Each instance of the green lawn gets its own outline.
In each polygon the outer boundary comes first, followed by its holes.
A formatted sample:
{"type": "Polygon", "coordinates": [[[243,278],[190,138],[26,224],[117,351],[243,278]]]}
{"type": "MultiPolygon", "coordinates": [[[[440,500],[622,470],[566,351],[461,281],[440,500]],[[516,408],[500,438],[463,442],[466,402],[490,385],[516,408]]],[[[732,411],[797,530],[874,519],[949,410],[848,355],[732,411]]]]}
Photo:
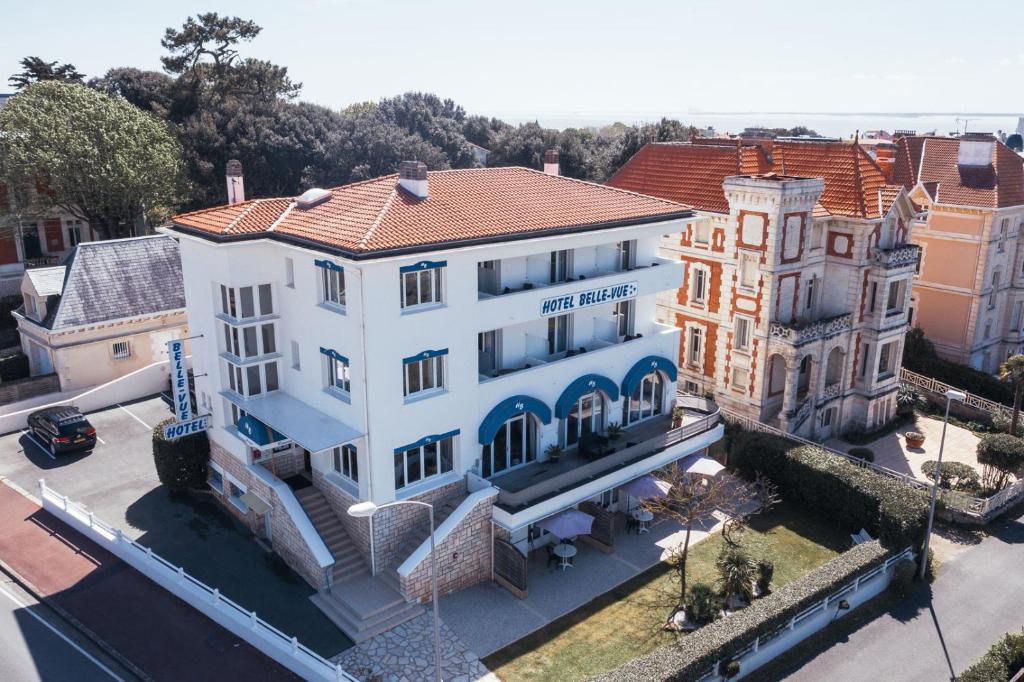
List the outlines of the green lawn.
{"type": "MultiPolygon", "coordinates": [[[[660,629],[677,599],[679,582],[667,565],[659,565],[561,618],[529,636],[487,657],[484,663],[505,682],[534,681],[566,682],[584,679],[609,670],[670,643],[678,636],[660,629]]],[[[742,545],[756,560],[764,558],[775,563],[773,586],[779,587],[818,567],[849,547],[849,535],[834,527],[801,513],[795,508],[782,503],[768,514],[754,518],[751,529],[743,534],[742,545]]],[[[714,562],[724,542],[718,532],[691,548],[687,571],[689,584],[699,581],[714,582],[716,576],[714,562]]]]}

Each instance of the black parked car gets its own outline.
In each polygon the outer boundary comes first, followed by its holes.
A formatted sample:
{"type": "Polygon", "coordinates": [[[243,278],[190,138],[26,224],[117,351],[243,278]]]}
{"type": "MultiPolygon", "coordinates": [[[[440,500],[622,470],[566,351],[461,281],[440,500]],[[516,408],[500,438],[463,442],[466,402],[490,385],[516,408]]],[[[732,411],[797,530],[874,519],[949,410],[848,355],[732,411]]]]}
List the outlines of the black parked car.
{"type": "Polygon", "coordinates": [[[58,406],[41,409],[31,414],[28,418],[29,428],[38,441],[54,455],[61,453],[92,449],[97,441],[96,430],[79,410],[72,406],[58,406]]]}

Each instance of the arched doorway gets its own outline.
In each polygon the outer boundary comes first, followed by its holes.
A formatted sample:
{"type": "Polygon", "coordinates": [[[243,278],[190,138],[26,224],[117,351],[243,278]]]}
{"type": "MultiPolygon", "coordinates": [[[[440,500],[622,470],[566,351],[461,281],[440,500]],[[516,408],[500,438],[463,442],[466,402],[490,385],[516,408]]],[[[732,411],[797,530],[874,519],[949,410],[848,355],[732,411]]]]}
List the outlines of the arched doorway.
{"type": "Polygon", "coordinates": [[[538,428],[536,416],[528,412],[520,412],[512,416],[499,426],[492,441],[482,446],[481,465],[481,476],[487,478],[535,461],[537,456],[538,428]]]}

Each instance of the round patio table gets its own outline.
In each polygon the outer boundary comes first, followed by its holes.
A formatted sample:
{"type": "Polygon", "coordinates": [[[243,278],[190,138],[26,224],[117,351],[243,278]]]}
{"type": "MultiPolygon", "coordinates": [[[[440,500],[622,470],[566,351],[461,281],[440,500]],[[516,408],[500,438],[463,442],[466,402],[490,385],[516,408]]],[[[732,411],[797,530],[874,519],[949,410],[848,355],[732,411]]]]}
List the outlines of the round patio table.
{"type": "Polygon", "coordinates": [[[639,528],[638,533],[644,533],[649,532],[647,525],[654,517],[653,513],[645,509],[641,509],[634,511],[633,516],[639,523],[639,528]]]}
{"type": "Polygon", "coordinates": [[[569,560],[577,554],[577,549],[575,546],[564,543],[559,543],[554,549],[554,554],[561,559],[559,566],[563,571],[567,568],[572,566],[569,560]]]}

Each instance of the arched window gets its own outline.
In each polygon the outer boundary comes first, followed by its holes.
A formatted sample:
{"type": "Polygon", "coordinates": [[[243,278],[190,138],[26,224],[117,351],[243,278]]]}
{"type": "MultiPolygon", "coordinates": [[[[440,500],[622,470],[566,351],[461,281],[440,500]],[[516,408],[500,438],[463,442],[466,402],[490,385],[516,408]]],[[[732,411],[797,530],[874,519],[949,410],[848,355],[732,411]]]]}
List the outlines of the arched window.
{"type": "Polygon", "coordinates": [[[580,397],[571,408],[567,417],[563,420],[565,445],[570,446],[575,445],[585,433],[598,433],[604,430],[604,400],[601,392],[595,391],[580,397]]]}
{"type": "Polygon", "coordinates": [[[523,412],[514,415],[499,427],[491,443],[483,445],[481,462],[482,476],[486,478],[536,460],[537,438],[536,418],[531,413],[523,412]]]}
{"type": "Polygon", "coordinates": [[[623,424],[628,425],[662,414],[664,399],[664,380],[660,372],[655,371],[645,375],[632,395],[628,399],[623,401],[623,424]]]}

